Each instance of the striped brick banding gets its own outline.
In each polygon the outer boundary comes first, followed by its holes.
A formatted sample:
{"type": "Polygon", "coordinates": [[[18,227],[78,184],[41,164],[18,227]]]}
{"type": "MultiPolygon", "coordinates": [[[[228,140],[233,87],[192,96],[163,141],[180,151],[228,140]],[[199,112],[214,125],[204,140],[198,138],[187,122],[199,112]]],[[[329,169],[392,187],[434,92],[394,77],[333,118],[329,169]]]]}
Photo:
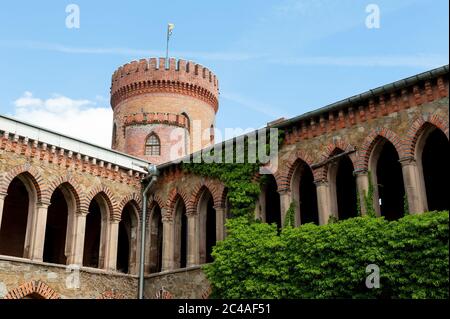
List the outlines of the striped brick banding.
{"type": "Polygon", "coordinates": [[[22,299],[28,296],[37,295],[44,299],[60,299],[59,293],[57,293],[45,283],[41,281],[37,281],[33,280],[23,284],[16,288],[9,291],[8,292],[4,299],[22,299]]]}

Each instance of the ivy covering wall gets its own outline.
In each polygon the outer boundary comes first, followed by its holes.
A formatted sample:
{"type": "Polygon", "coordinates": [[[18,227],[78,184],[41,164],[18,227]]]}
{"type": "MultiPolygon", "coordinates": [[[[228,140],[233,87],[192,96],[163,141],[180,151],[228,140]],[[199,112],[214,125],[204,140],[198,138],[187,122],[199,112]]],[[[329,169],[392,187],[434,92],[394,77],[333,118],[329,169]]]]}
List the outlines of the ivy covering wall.
{"type": "MultiPolygon", "coordinates": [[[[362,198],[368,215],[319,226],[308,224],[293,228],[295,208],[292,204],[286,214],[285,226],[280,232],[276,226],[258,222],[254,217],[255,204],[265,178],[256,178],[261,162],[238,164],[214,163],[183,164],[183,169],[194,174],[221,180],[227,188],[232,218],[227,221],[227,236],[224,241],[218,242],[213,251],[214,262],[203,267],[212,287],[212,297],[223,298],[426,298],[449,298],[449,212],[431,212],[419,215],[406,215],[399,220],[390,222],[382,218],[376,218],[373,206],[373,185],[362,198]],[[376,265],[379,270],[380,287],[371,289],[366,286],[367,276],[372,275],[365,270],[368,265],[376,265]]],[[[283,140],[280,133],[279,144],[283,140]]],[[[245,154],[249,150],[246,143],[245,154]]]]}
{"type": "Polygon", "coordinates": [[[449,212],[430,212],[419,215],[408,215],[397,221],[389,222],[383,218],[359,217],[320,226],[309,224],[296,228],[288,226],[278,233],[276,226],[257,222],[251,222],[243,218],[230,219],[227,224],[228,236],[224,241],[218,243],[213,252],[214,262],[203,267],[213,287],[213,296],[221,298],[449,298],[449,212]],[[380,287],[370,289],[366,287],[366,279],[371,273],[366,272],[366,267],[373,264],[379,267],[380,287]]]}

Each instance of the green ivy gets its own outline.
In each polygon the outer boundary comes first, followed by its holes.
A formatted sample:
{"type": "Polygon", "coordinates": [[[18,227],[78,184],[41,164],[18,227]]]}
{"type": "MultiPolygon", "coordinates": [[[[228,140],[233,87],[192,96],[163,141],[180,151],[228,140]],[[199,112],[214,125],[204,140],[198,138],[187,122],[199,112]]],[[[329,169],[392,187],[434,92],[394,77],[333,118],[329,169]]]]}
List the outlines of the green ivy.
{"type": "Polygon", "coordinates": [[[356,198],[357,212],[357,216],[362,216],[361,205],[360,199],[361,199],[359,191],[357,189],[356,194],[356,198]]]}
{"type": "MultiPolygon", "coordinates": [[[[256,180],[261,163],[257,157],[256,163],[248,163],[248,157],[249,143],[247,137],[244,141],[244,150],[238,150],[233,147],[233,163],[225,163],[225,151],[222,147],[222,163],[205,163],[202,159],[201,163],[182,163],[183,170],[198,175],[218,179],[223,183],[227,189],[227,196],[230,206],[230,212],[233,217],[247,216],[249,220],[254,220],[254,214],[255,204],[261,191],[261,186],[266,180],[264,175],[260,178],[256,180]],[[243,156],[238,152],[243,152],[244,156],[244,163],[236,163],[237,156],[243,156]]],[[[284,138],[284,132],[278,129],[278,144],[281,145],[284,138]]],[[[269,144],[266,145],[266,154],[270,154],[269,144]]],[[[210,155],[214,155],[214,150],[211,150],[210,155]]]]}
{"type": "Polygon", "coordinates": [[[395,298],[449,298],[449,213],[445,211],[406,216],[396,221],[390,222],[382,218],[358,217],[320,226],[306,224],[297,228],[289,227],[283,229],[279,235],[275,225],[255,222],[250,222],[245,218],[230,219],[227,223],[228,235],[224,241],[218,243],[213,252],[214,262],[203,267],[212,285],[213,297],[222,298],[395,298]],[[366,268],[369,264],[376,264],[380,270],[380,289],[368,289],[364,283],[367,277],[366,268]]]}
{"type": "Polygon", "coordinates": [[[291,203],[287,211],[286,211],[284,227],[295,227],[295,202],[291,202],[291,203]]]}
{"type": "Polygon", "coordinates": [[[408,198],[406,192],[403,197],[404,214],[406,217],[406,215],[410,215],[409,204],[408,198]]]}
{"type": "Polygon", "coordinates": [[[367,194],[364,195],[364,202],[366,211],[366,215],[370,217],[376,217],[376,212],[374,206],[374,187],[372,181],[372,175],[370,170],[368,173],[368,180],[369,182],[367,194]]]}

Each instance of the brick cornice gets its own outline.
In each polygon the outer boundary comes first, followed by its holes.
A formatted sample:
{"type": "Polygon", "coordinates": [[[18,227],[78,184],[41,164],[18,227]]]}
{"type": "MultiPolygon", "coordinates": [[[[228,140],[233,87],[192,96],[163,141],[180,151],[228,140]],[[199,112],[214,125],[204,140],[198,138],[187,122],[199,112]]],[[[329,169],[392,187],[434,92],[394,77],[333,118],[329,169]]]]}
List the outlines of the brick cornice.
{"type": "Polygon", "coordinates": [[[113,109],[121,102],[133,96],[149,93],[169,93],[180,94],[193,97],[204,101],[212,106],[217,113],[218,107],[218,100],[219,92],[218,81],[215,75],[208,69],[200,65],[190,61],[170,59],[167,62],[165,58],[150,58],[132,62],[118,68],[114,73],[112,77],[111,92],[111,105],[113,109]]]}
{"type": "MultiPolygon", "coordinates": [[[[140,188],[140,182],[145,174],[118,166],[101,160],[68,150],[37,141],[32,141],[27,138],[3,132],[0,136],[0,150],[24,156],[28,159],[28,164],[23,164],[30,167],[30,171],[34,170],[34,161],[38,161],[47,164],[51,164],[59,166],[65,169],[90,174],[94,176],[104,178],[113,181],[135,186],[140,188]]],[[[25,172],[29,169],[23,169],[25,172]]]]}
{"type": "Polygon", "coordinates": [[[132,125],[162,124],[171,125],[188,129],[189,125],[188,120],[185,116],[177,114],[169,113],[155,112],[150,113],[138,113],[129,115],[125,117],[124,127],[132,125]]]}
{"type": "Polygon", "coordinates": [[[111,95],[111,105],[113,109],[121,102],[129,98],[149,93],[168,93],[179,94],[199,99],[211,105],[216,113],[218,110],[218,99],[213,93],[201,87],[187,83],[170,81],[158,81],[150,81],[140,82],[128,85],[122,87],[111,95]]]}
{"type": "Polygon", "coordinates": [[[400,89],[393,89],[389,92],[385,91],[375,94],[362,101],[355,102],[350,99],[337,109],[324,110],[322,113],[309,117],[302,118],[286,127],[285,138],[284,143],[289,145],[305,140],[346,128],[350,128],[368,121],[390,115],[390,114],[448,97],[448,87],[449,83],[447,78],[443,76],[415,83],[400,89]]]}

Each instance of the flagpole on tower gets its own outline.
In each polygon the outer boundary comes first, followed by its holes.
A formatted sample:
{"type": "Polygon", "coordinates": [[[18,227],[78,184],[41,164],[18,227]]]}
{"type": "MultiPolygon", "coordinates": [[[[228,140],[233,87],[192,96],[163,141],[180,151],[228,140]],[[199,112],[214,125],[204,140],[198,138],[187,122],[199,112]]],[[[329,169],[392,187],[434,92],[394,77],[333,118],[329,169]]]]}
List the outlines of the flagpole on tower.
{"type": "Polygon", "coordinates": [[[169,41],[170,37],[172,34],[174,28],[174,24],[170,23],[168,24],[167,33],[166,51],[166,68],[168,67],[169,59],[169,41]]]}

